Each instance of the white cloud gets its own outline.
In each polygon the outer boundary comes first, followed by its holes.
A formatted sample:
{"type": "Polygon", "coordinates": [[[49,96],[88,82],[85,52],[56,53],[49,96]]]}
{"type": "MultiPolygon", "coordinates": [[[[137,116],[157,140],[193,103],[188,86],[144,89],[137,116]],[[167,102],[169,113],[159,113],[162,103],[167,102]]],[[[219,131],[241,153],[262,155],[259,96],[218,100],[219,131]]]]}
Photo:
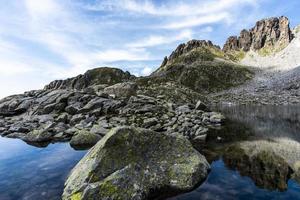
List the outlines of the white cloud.
{"type": "Polygon", "coordinates": [[[142,75],[145,76],[150,75],[153,71],[153,69],[149,67],[145,67],[142,71],[142,75]]]}
{"type": "Polygon", "coordinates": [[[243,4],[249,4],[255,6],[258,0],[206,0],[182,1],[178,2],[170,1],[167,3],[159,5],[155,5],[151,0],[101,0],[94,4],[86,6],[87,9],[95,11],[108,11],[106,10],[114,11],[116,10],[121,11],[126,11],[138,13],[145,14],[160,16],[194,16],[198,15],[211,14],[212,12],[216,13],[221,11],[233,9],[231,8],[243,4]]]}
{"type": "Polygon", "coordinates": [[[188,19],[184,19],[179,21],[170,23],[162,26],[162,28],[169,29],[179,29],[183,28],[199,26],[213,23],[220,22],[220,21],[225,22],[229,20],[231,18],[229,13],[225,12],[221,13],[209,15],[208,15],[200,17],[193,17],[188,19]]]}
{"type": "Polygon", "coordinates": [[[117,63],[117,66],[125,67],[135,74],[148,75],[165,55],[170,52],[176,43],[194,38],[206,39],[203,34],[212,32],[214,24],[223,21],[232,23],[237,20],[238,15],[234,10],[245,5],[255,6],[258,0],[191,0],[179,1],[167,0],[163,3],[150,0],[98,0],[96,4],[87,5],[87,1],[33,0],[9,0],[5,5],[0,7],[0,22],[5,28],[0,29],[0,86],[1,96],[21,91],[39,88],[43,84],[54,79],[59,79],[77,75],[91,68],[117,63]],[[106,12],[94,12],[90,15],[89,10],[106,12]],[[154,51],[152,47],[161,46],[154,51]],[[4,84],[9,81],[9,87],[4,84]]]}
{"type": "Polygon", "coordinates": [[[172,36],[162,36],[152,35],[142,40],[127,44],[128,47],[138,47],[136,48],[143,47],[150,47],[157,46],[161,45],[168,44],[184,40],[189,40],[193,38],[193,34],[194,35],[192,30],[183,30],[185,31],[181,31],[179,34],[172,36]]]}
{"type": "Polygon", "coordinates": [[[59,7],[57,3],[53,0],[25,0],[25,4],[28,12],[33,16],[40,15],[48,15],[55,14],[59,9],[59,7]]]}

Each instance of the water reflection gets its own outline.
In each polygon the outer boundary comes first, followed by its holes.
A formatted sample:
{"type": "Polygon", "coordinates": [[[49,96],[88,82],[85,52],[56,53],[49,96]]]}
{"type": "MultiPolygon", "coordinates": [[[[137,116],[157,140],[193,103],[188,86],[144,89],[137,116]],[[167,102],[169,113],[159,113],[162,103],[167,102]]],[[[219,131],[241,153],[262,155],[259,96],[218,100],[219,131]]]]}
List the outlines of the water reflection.
{"type": "Polygon", "coordinates": [[[225,114],[228,120],[226,127],[219,131],[212,131],[209,136],[206,146],[197,146],[212,164],[212,170],[206,182],[194,191],[190,193],[181,195],[173,199],[179,200],[188,199],[300,199],[300,190],[299,186],[300,180],[300,136],[299,132],[300,128],[300,106],[246,106],[244,105],[232,106],[225,105],[217,108],[225,114]]]}
{"type": "Polygon", "coordinates": [[[19,140],[8,139],[0,137],[0,200],[31,200],[40,199],[55,200],[60,198],[63,188],[64,181],[69,172],[84,155],[86,151],[75,151],[66,143],[51,144],[46,148],[37,148],[29,145],[19,140]]]}
{"type": "MultiPolygon", "coordinates": [[[[300,106],[222,106],[218,108],[228,117],[226,126],[220,130],[213,130],[208,134],[206,146],[194,144],[207,158],[211,164],[212,170],[205,182],[195,191],[172,198],[172,200],[217,199],[300,199],[300,133],[300,106]]],[[[44,148],[37,148],[29,145],[19,140],[0,138],[0,200],[27,200],[44,199],[51,200],[60,199],[65,178],[74,165],[83,157],[86,151],[75,151],[67,144],[51,144],[44,148]]]]}
{"type": "Polygon", "coordinates": [[[222,105],[217,108],[222,111],[230,120],[244,124],[244,126],[251,128],[253,132],[258,139],[267,139],[288,138],[300,142],[300,136],[299,132],[300,128],[300,106],[295,105],[285,106],[279,106],[267,105],[263,106],[247,105],[236,105],[232,106],[222,105]]]}
{"type": "Polygon", "coordinates": [[[291,199],[295,200],[300,199],[300,189],[299,184],[292,180],[288,180],[288,188],[285,192],[274,191],[258,188],[250,178],[246,176],[241,176],[239,172],[234,170],[228,169],[225,165],[221,158],[220,160],[215,161],[211,164],[212,170],[208,177],[207,181],[194,191],[189,193],[184,194],[177,197],[171,198],[168,200],[232,200],[239,199],[244,200],[248,200],[259,199],[263,200],[276,199],[291,199]]]}

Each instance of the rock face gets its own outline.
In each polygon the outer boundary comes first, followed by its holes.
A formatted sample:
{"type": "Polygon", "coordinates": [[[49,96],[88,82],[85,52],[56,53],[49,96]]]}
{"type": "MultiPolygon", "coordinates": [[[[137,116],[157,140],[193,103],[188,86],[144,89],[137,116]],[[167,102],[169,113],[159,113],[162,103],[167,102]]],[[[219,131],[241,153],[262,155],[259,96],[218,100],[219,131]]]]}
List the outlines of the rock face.
{"type": "Polygon", "coordinates": [[[274,18],[263,19],[263,20],[257,22],[253,28],[249,30],[242,30],[239,37],[233,36],[229,37],[224,46],[223,49],[224,52],[236,51],[239,50],[248,51],[251,49],[256,51],[265,48],[279,50],[281,50],[289,44],[293,38],[292,32],[290,28],[288,18],[284,17],[280,17],[278,18],[274,17],[274,18]]]}
{"type": "Polygon", "coordinates": [[[204,157],[192,147],[188,140],[177,135],[170,136],[143,129],[138,129],[127,127],[122,127],[111,130],[96,146],[94,146],[89,152],[77,165],[72,171],[66,182],[62,200],[99,199],[134,199],[138,200],[145,199],[151,199],[169,195],[173,193],[188,191],[192,189],[205,179],[209,169],[209,165],[204,157]]]}
{"type": "Polygon", "coordinates": [[[161,63],[161,67],[163,67],[172,62],[176,59],[182,55],[187,53],[194,49],[198,48],[203,47],[213,48],[220,49],[220,47],[215,45],[210,41],[200,40],[192,40],[184,44],[184,43],[179,45],[176,49],[177,50],[173,51],[169,57],[165,57],[162,64],[161,63]]]}
{"type": "Polygon", "coordinates": [[[132,75],[128,72],[123,72],[121,69],[104,67],[102,68],[98,68],[91,70],[87,71],[85,74],[72,78],[64,80],[57,80],[52,82],[43,89],[49,90],[52,89],[80,89],[87,88],[88,86],[104,84],[111,85],[122,82],[127,81],[134,79],[134,76],[132,75]]]}

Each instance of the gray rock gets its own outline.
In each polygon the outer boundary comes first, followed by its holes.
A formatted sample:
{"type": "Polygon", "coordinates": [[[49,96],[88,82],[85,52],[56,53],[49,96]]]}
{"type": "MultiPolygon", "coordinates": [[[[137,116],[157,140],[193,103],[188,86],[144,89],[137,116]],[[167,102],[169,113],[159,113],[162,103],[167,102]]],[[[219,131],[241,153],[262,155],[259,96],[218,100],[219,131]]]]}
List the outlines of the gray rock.
{"type": "Polygon", "coordinates": [[[119,83],[111,86],[104,89],[104,92],[110,95],[114,95],[116,98],[123,97],[130,97],[136,95],[137,90],[138,88],[136,84],[132,82],[125,82],[123,83],[119,83]]]}
{"type": "Polygon", "coordinates": [[[139,200],[160,197],[173,192],[182,192],[191,190],[205,179],[209,169],[209,165],[204,157],[194,149],[188,140],[178,135],[168,136],[166,134],[158,133],[143,129],[139,129],[127,127],[121,127],[112,130],[88,152],[88,153],[77,165],[72,171],[65,184],[62,200],[105,199],[132,199],[139,200]]]}
{"type": "Polygon", "coordinates": [[[99,125],[95,125],[91,128],[90,132],[94,134],[99,134],[97,135],[105,136],[108,132],[110,129],[107,129],[99,125]]]}
{"type": "Polygon", "coordinates": [[[79,103],[75,103],[75,104],[70,105],[65,108],[65,110],[68,114],[73,115],[77,114],[80,109],[80,105],[81,106],[79,103]]]}
{"type": "Polygon", "coordinates": [[[43,130],[34,130],[30,132],[29,132],[24,139],[25,141],[30,142],[47,142],[52,140],[52,134],[47,131],[43,130]]]}
{"type": "Polygon", "coordinates": [[[208,109],[206,105],[201,101],[198,101],[196,104],[195,109],[198,110],[208,111],[208,109]]]}
{"type": "Polygon", "coordinates": [[[143,127],[146,128],[150,128],[148,127],[154,126],[158,124],[158,119],[156,118],[147,118],[149,119],[145,119],[143,123],[143,127]]]}
{"type": "Polygon", "coordinates": [[[75,148],[85,148],[94,146],[101,138],[101,136],[90,132],[88,131],[82,130],[75,133],[75,134],[72,138],[70,142],[70,145],[75,148]]]}

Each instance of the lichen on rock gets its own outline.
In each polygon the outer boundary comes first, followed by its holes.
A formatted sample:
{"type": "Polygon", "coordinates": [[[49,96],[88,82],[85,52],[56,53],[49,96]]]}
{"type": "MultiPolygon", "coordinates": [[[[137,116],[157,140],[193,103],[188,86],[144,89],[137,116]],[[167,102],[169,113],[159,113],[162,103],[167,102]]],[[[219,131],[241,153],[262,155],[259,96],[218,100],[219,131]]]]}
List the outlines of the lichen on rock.
{"type": "Polygon", "coordinates": [[[205,179],[209,169],[209,165],[204,156],[194,149],[188,140],[183,137],[176,134],[172,135],[168,135],[147,130],[130,127],[120,127],[111,130],[102,140],[98,142],[78,164],[72,171],[66,182],[62,200],[83,199],[151,199],[156,197],[167,196],[174,193],[183,192],[191,190],[205,179]]]}

